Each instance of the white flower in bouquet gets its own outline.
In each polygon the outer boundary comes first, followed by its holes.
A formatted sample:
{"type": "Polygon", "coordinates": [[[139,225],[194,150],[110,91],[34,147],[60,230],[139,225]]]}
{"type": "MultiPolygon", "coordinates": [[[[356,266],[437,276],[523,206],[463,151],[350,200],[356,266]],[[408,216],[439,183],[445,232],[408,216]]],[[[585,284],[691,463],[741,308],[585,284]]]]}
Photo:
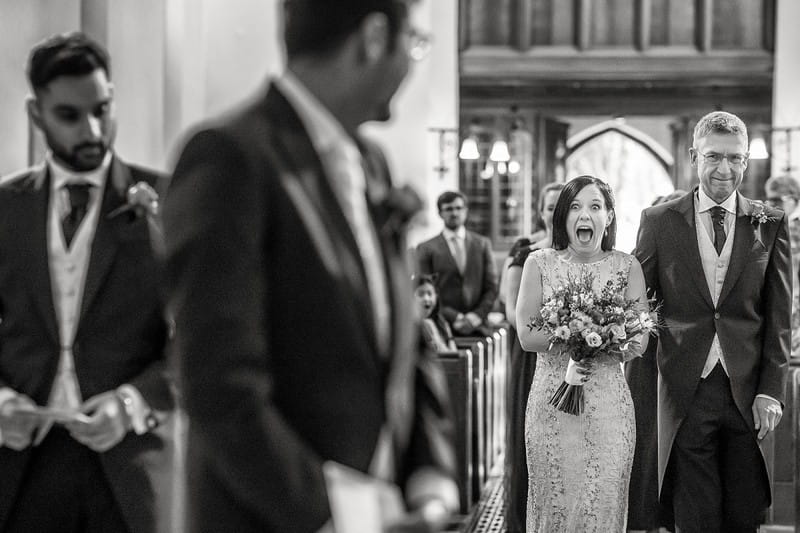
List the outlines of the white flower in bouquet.
{"type": "Polygon", "coordinates": [[[612,324],[609,328],[609,332],[611,336],[612,341],[619,341],[627,339],[627,334],[624,326],[619,324],[612,324]]]}
{"type": "Polygon", "coordinates": [[[595,332],[590,332],[585,338],[586,344],[591,347],[595,348],[600,347],[603,341],[599,334],[595,332]]]}
{"type": "Polygon", "coordinates": [[[558,339],[564,341],[568,340],[571,334],[569,327],[565,326],[558,326],[554,331],[553,335],[558,339]]]}

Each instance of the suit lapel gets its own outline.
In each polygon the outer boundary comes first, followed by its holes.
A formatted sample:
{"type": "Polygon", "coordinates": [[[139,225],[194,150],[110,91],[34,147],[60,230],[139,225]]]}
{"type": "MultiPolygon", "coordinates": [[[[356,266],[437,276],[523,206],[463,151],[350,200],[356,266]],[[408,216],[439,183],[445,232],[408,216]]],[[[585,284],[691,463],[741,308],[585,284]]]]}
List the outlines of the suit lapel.
{"type": "Polygon", "coordinates": [[[22,185],[25,189],[18,205],[21,215],[18,219],[28,219],[32,222],[30,235],[20,236],[28,241],[29,260],[28,277],[32,299],[43,320],[47,333],[56,344],[60,344],[56,320],[50,277],[47,229],[48,225],[48,205],[50,193],[50,178],[45,165],[35,167],[31,174],[22,185]]]}
{"type": "Polygon", "coordinates": [[[749,216],[752,210],[751,202],[747,199],[739,195],[738,199],[737,210],[736,227],[730,261],[718,302],[721,304],[728,295],[743,271],[755,241],[755,230],[750,221],[749,216]]]}
{"type": "MultiPolygon", "coordinates": [[[[375,341],[375,328],[364,267],[355,238],[324,170],[322,163],[311,142],[297,114],[280,92],[273,86],[268,91],[265,103],[265,111],[271,123],[276,125],[269,134],[275,142],[272,147],[279,151],[287,169],[291,169],[291,186],[302,192],[323,223],[328,240],[332,243],[336,259],[341,267],[342,280],[349,285],[349,293],[356,295],[355,302],[359,320],[365,330],[373,348],[373,353],[377,353],[377,345],[375,341]]],[[[299,216],[306,217],[314,215],[298,211],[299,216]]],[[[270,141],[265,135],[265,143],[270,141]]]]}
{"type": "Polygon", "coordinates": [[[117,251],[119,243],[116,234],[120,225],[126,223],[125,217],[119,216],[109,219],[109,213],[123,204],[131,179],[129,169],[115,156],[110,167],[91,251],[81,307],[81,318],[83,318],[98,294],[99,290],[107,276],[117,251]]]}
{"type": "Polygon", "coordinates": [[[677,216],[672,217],[673,227],[672,235],[674,244],[673,248],[682,256],[692,279],[706,302],[710,307],[714,307],[713,302],[704,273],[699,248],[697,232],[695,222],[694,199],[694,193],[687,195],[671,208],[677,216]]]}

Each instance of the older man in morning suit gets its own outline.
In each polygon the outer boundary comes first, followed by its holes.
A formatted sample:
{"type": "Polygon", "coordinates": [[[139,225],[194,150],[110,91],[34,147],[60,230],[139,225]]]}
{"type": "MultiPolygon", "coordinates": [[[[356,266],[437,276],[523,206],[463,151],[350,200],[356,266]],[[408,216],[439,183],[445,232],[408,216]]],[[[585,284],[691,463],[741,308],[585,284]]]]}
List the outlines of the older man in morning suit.
{"type": "Polygon", "coordinates": [[[167,331],[159,285],[159,273],[148,221],[127,203],[128,188],[137,183],[140,188],[166,188],[165,179],[154,172],[124,163],[112,149],[115,127],[113,92],[107,54],[98,44],[79,33],[55,36],[38,45],[31,54],[28,73],[33,95],[27,104],[30,118],[46,137],[48,151],[44,163],[5,178],[0,186],[0,460],[0,531],[7,533],[114,533],[170,531],[168,503],[173,475],[171,467],[171,413],[174,403],[166,373],[165,354],[167,331]]]}
{"type": "Polygon", "coordinates": [[[644,210],[635,254],[642,265],[648,287],[660,303],[664,326],[660,332],[657,357],[659,373],[658,400],[659,451],[659,475],[662,504],[673,514],[677,532],[755,532],[770,501],[769,479],[760,446],[781,419],[790,343],[791,280],[789,239],[785,213],[743,197],[738,191],[747,163],[747,132],[744,123],[734,115],[720,111],[708,114],[697,123],[690,155],[701,185],[681,198],[644,210]]]}
{"type": "Polygon", "coordinates": [[[445,226],[441,234],[418,245],[416,253],[418,272],[422,274],[435,274],[441,311],[458,335],[469,335],[484,329],[486,318],[493,306],[498,292],[497,273],[489,239],[465,228],[468,211],[465,195],[459,192],[448,191],[441,194],[437,200],[437,208],[445,226]]]}
{"type": "Polygon", "coordinates": [[[410,59],[422,52],[422,36],[409,25],[410,0],[292,0],[285,3],[285,36],[289,67],[268,89],[228,118],[197,133],[185,147],[176,168],[164,210],[168,273],[171,284],[170,307],[176,318],[176,346],[189,426],[188,458],[190,531],[280,532],[362,531],[371,511],[360,505],[348,510],[338,504],[339,480],[351,486],[371,487],[386,495],[390,482],[404,489],[405,510],[390,516],[382,506],[376,530],[420,532],[438,529],[458,504],[445,384],[434,359],[420,351],[419,332],[413,321],[410,279],[403,262],[405,222],[419,204],[417,197],[393,188],[382,153],[359,137],[357,127],[366,120],[388,120],[391,98],[407,73],[410,59]]]}

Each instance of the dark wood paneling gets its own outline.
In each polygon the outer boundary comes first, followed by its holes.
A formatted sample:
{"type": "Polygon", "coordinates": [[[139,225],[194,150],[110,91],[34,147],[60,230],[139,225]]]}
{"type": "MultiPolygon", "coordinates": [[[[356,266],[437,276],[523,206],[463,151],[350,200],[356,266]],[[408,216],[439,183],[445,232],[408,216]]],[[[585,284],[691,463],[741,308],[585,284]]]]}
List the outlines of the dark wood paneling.
{"type": "Polygon", "coordinates": [[[645,51],[650,47],[651,41],[651,34],[652,0],[636,0],[635,5],[635,29],[636,27],[635,42],[636,48],[641,51],[645,51]]]}
{"type": "Polygon", "coordinates": [[[512,20],[511,13],[512,4],[511,0],[469,0],[468,5],[469,12],[468,23],[469,41],[471,45],[485,45],[508,46],[512,44],[512,20]]]}
{"type": "Polygon", "coordinates": [[[751,0],[710,0],[713,5],[713,16],[711,47],[715,49],[763,49],[763,25],[764,7],[763,2],[751,0]]]}
{"type": "Polygon", "coordinates": [[[577,0],[575,18],[575,22],[576,44],[578,49],[582,51],[587,50],[591,47],[592,37],[592,4],[591,0],[577,0]]]}
{"type": "Polygon", "coordinates": [[[634,17],[633,0],[594,0],[591,4],[591,48],[615,47],[632,48],[634,41],[634,17]]]}
{"type": "Polygon", "coordinates": [[[695,29],[696,21],[695,0],[651,0],[651,10],[652,14],[650,22],[651,30],[651,45],[656,46],[693,46],[695,42],[695,29]]]}
{"type": "Polygon", "coordinates": [[[677,82],[686,81],[707,85],[754,84],[772,84],[773,55],[765,51],[743,51],[739,53],[716,53],[700,54],[691,50],[653,50],[647,53],[612,51],[578,52],[574,50],[545,51],[536,48],[525,54],[488,47],[472,47],[462,54],[461,81],[484,77],[491,78],[496,82],[506,78],[517,82],[539,80],[565,80],[570,81],[593,80],[637,80],[655,83],[672,80],[677,82]]]}
{"type": "Polygon", "coordinates": [[[531,41],[534,45],[574,46],[576,42],[576,24],[575,20],[577,10],[576,6],[577,2],[573,0],[566,1],[550,0],[529,0],[531,5],[531,15],[532,19],[531,28],[532,32],[531,41]]]}
{"type": "Polygon", "coordinates": [[[698,0],[697,6],[695,30],[696,28],[696,47],[701,52],[706,52],[711,49],[713,21],[713,0],[698,0]]]}
{"type": "Polygon", "coordinates": [[[516,48],[521,51],[525,51],[529,49],[531,45],[532,31],[532,0],[516,0],[516,7],[514,33],[514,43],[516,48]]]}

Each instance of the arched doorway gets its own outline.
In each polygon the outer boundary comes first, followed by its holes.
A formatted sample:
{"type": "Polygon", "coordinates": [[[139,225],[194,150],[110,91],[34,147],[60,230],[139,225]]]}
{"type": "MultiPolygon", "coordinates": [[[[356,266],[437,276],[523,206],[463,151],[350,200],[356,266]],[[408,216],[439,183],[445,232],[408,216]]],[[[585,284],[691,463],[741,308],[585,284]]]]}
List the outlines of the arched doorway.
{"type": "Polygon", "coordinates": [[[566,176],[567,180],[579,175],[593,175],[607,182],[615,194],[618,230],[616,247],[622,251],[629,252],[634,248],[642,209],[651,205],[656,198],[672,192],[674,188],[670,172],[674,162],[672,155],[656,141],[641,131],[627,125],[620,119],[601,122],[583,130],[569,138],[567,142],[566,176]]]}

